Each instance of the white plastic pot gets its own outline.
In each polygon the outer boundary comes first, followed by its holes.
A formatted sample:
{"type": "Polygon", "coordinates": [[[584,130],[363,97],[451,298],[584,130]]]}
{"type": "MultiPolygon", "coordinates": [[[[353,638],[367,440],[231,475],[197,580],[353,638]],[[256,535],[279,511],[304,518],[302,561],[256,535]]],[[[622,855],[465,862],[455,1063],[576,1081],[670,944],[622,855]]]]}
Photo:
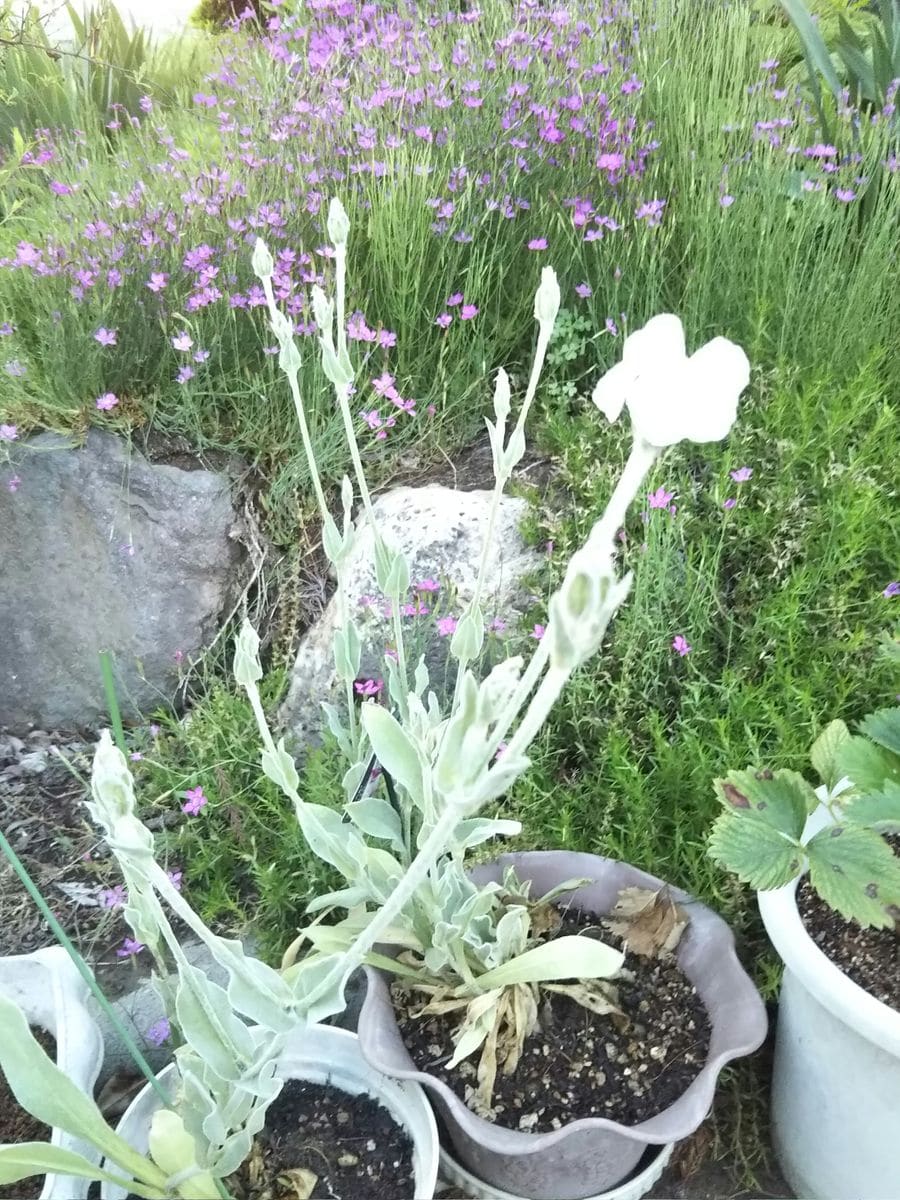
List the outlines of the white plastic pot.
{"type": "MultiPolygon", "coordinates": [[[[421,1087],[384,1076],[369,1066],[362,1057],[355,1034],[335,1027],[319,1025],[300,1029],[291,1035],[279,1061],[278,1074],[282,1077],[336,1086],[350,1095],[366,1094],[383,1105],[407,1132],[412,1141],[415,1196],[410,1200],[432,1200],[437,1180],[439,1157],[439,1140],[434,1114],[421,1087]]],[[[147,1153],[151,1119],[161,1104],[159,1095],[148,1084],[127,1109],[118,1127],[118,1133],[138,1151],[147,1153]]],[[[101,1200],[125,1200],[126,1190],[105,1182],[101,1187],[101,1200]]],[[[176,1064],[170,1064],[158,1077],[162,1084],[173,1086],[177,1083],[176,1064]]],[[[121,1169],[110,1164],[110,1171],[121,1174],[121,1169]]]]}
{"type": "MultiPolygon", "coordinates": [[[[783,1173],[794,1191],[805,1200],[897,1200],[900,1195],[900,1012],[879,1001],[845,975],[816,945],[807,933],[798,910],[795,895],[799,880],[782,888],[758,894],[759,908],[769,936],[785,965],[778,1015],[772,1098],[773,1142],[783,1173]]],[[[826,809],[819,809],[809,818],[804,837],[811,836],[831,820],[826,809]]]]}
{"type": "MultiPolygon", "coordinates": [[[[56,1039],[56,1064],[82,1091],[91,1096],[103,1062],[104,1044],[100,1031],[88,1006],[90,991],[63,947],[53,946],[25,955],[0,957],[0,992],[20,1007],[31,1025],[42,1028],[56,1039]]],[[[84,1200],[90,1185],[89,1180],[51,1174],[46,1177],[39,1200],[84,1200]]],[[[59,1129],[52,1129],[51,1144],[79,1153],[93,1163],[99,1162],[100,1155],[93,1148],[59,1129]]]]}
{"type": "MultiPolygon", "coordinates": [[[[648,1147],[652,1159],[642,1168],[637,1170],[630,1178],[611,1190],[586,1198],[586,1200],[641,1200],[660,1179],[672,1155],[674,1143],[660,1147],[648,1147]]],[[[512,1193],[501,1190],[478,1179],[442,1149],[440,1160],[440,1171],[442,1179],[459,1188],[467,1200],[523,1200],[512,1193]]]]}

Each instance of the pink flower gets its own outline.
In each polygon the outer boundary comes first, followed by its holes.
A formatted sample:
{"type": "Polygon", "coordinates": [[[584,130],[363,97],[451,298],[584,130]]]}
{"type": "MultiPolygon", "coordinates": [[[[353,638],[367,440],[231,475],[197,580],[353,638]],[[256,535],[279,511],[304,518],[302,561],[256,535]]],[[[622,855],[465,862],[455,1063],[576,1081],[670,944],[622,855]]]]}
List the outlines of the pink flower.
{"type": "Polygon", "coordinates": [[[100,345],[105,347],[117,345],[117,330],[111,330],[101,327],[94,333],[93,337],[100,345]]]}
{"type": "Polygon", "coordinates": [[[474,318],[478,314],[479,310],[477,306],[473,304],[467,304],[462,306],[460,313],[460,320],[469,320],[474,318]]]}
{"type": "Polygon", "coordinates": [[[672,645],[672,649],[682,657],[686,656],[691,652],[692,648],[687,641],[682,635],[677,635],[673,640],[672,645]]]}
{"type": "Polygon", "coordinates": [[[105,889],[100,892],[99,897],[101,907],[110,909],[117,908],[124,906],[127,901],[127,892],[123,884],[117,884],[113,888],[105,889]]]}
{"type": "Polygon", "coordinates": [[[7,488],[10,493],[15,494],[17,491],[21,483],[21,479],[18,475],[14,475],[7,481],[7,488]]]}
{"type": "Polygon", "coordinates": [[[736,499],[732,498],[727,498],[722,507],[727,510],[733,509],[737,503],[736,499]]]}
{"type": "Polygon", "coordinates": [[[541,640],[544,636],[547,628],[541,624],[535,624],[530,636],[536,640],[541,640]]]}
{"type": "Polygon", "coordinates": [[[548,243],[546,238],[541,237],[533,239],[528,242],[527,247],[530,251],[542,251],[548,249],[548,243]]]}
{"type": "Polygon", "coordinates": [[[198,363],[202,363],[208,360],[210,356],[210,351],[205,349],[198,349],[192,356],[194,362],[198,363]]]}
{"type": "Polygon", "coordinates": [[[668,507],[674,496],[674,493],[666,491],[664,487],[660,486],[654,493],[648,493],[648,501],[650,509],[664,509],[668,507]]]}
{"type": "Polygon", "coordinates": [[[436,624],[438,632],[441,637],[452,635],[456,630],[458,626],[458,620],[452,616],[437,618],[436,624]]]}
{"type": "Polygon", "coordinates": [[[17,426],[10,424],[0,424],[0,441],[5,441],[9,442],[17,439],[18,435],[17,426]]]}
{"type": "Polygon", "coordinates": [[[377,680],[371,678],[354,682],[354,689],[358,695],[365,697],[373,697],[378,695],[382,692],[384,685],[381,679],[377,680]]]}
{"type": "Polygon", "coordinates": [[[395,377],[389,373],[385,371],[379,378],[371,380],[373,390],[380,396],[387,396],[390,392],[394,391],[395,377]]]}
{"type": "Polygon", "coordinates": [[[171,870],[166,872],[168,878],[174,889],[180,892],[182,888],[182,871],[178,870],[171,870]]]}
{"type": "Polygon", "coordinates": [[[584,282],[575,286],[575,293],[581,298],[589,298],[593,294],[591,286],[588,283],[584,282]]]}
{"type": "Polygon", "coordinates": [[[488,628],[489,632],[499,633],[505,631],[506,627],[506,622],[497,616],[490,621],[488,628]]]}
{"type": "Polygon", "coordinates": [[[147,1030],[145,1036],[148,1043],[156,1048],[160,1048],[171,1036],[171,1027],[169,1021],[164,1017],[153,1023],[147,1030]]]}
{"type": "Polygon", "coordinates": [[[501,742],[498,746],[494,757],[495,761],[499,760],[503,755],[508,748],[508,744],[505,742],[501,742]]]}
{"type": "Polygon", "coordinates": [[[435,321],[436,325],[443,329],[447,329],[452,322],[452,316],[450,313],[444,312],[437,317],[435,321]]]}
{"type": "Polygon", "coordinates": [[[434,593],[440,591],[440,585],[438,581],[428,578],[414,584],[414,590],[420,592],[430,592],[434,593]]]}
{"type": "Polygon", "coordinates": [[[123,942],[122,946],[116,951],[118,957],[123,958],[138,954],[145,948],[144,944],[130,937],[126,937],[123,942]]]}
{"type": "Polygon", "coordinates": [[[379,330],[377,338],[377,343],[381,348],[386,349],[395,347],[397,343],[397,336],[395,332],[387,330],[379,330]]]}
{"type": "Polygon", "coordinates": [[[151,273],[149,281],[146,283],[146,287],[152,291],[157,293],[163,290],[167,285],[169,276],[166,273],[156,272],[151,273]]]}
{"type": "Polygon", "coordinates": [[[109,392],[95,399],[95,405],[98,410],[105,411],[110,411],[119,403],[118,398],[114,393],[109,392]]]}
{"type": "Polygon", "coordinates": [[[464,298],[463,293],[455,292],[447,299],[446,303],[447,307],[454,307],[460,305],[463,301],[464,298]]]}
{"type": "Polygon", "coordinates": [[[204,794],[202,786],[187,790],[184,794],[185,802],[182,806],[182,811],[188,815],[197,815],[208,802],[207,798],[204,794]]]}
{"type": "Polygon", "coordinates": [[[430,609],[418,597],[414,603],[408,603],[401,606],[401,611],[402,615],[407,617],[422,616],[429,615],[430,609]]]}
{"type": "Polygon", "coordinates": [[[176,375],[176,381],[180,384],[184,384],[194,377],[195,372],[192,367],[188,365],[181,366],[176,375]]]}
{"type": "Polygon", "coordinates": [[[139,761],[143,760],[143,754],[138,751],[132,751],[129,756],[131,761],[139,761]]]}
{"type": "Polygon", "coordinates": [[[187,351],[191,349],[194,344],[193,340],[186,331],[182,331],[171,339],[173,347],[177,350],[182,351],[187,351]]]}
{"type": "Polygon", "coordinates": [[[60,181],[51,181],[48,186],[51,191],[55,194],[61,196],[69,195],[73,194],[74,189],[70,186],[60,181]]]}
{"type": "Polygon", "coordinates": [[[747,466],[744,466],[730,472],[730,476],[735,483],[742,483],[748,481],[752,478],[753,473],[753,469],[747,466]]]}

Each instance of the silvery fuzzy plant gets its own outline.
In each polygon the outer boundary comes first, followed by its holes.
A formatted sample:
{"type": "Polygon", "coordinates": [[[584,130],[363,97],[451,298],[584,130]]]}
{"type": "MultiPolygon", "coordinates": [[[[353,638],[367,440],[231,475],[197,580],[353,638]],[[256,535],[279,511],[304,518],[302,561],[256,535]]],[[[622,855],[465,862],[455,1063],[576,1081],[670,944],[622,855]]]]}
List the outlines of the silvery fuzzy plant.
{"type": "MultiPolygon", "coordinates": [[[[377,583],[393,609],[395,652],[385,658],[388,705],[366,701],[356,713],[353,687],[361,661],[361,638],[349,610],[344,574],[356,533],[353,521],[354,486],[343,477],[341,528],[328,510],[307,424],[298,378],[301,362],[291,323],[277,307],[272,289],[273,259],[258,239],[252,263],[265,291],[272,328],[280,344],[279,363],[292,391],[307,463],[323,521],[323,546],[337,576],[339,623],[334,638],[335,671],[346,693],[344,706],[323,705],[327,724],[346,760],[343,813],[308,806],[297,793],[298,775],[282,741],[275,743],[259,699],[258,638],[247,624],[238,638],[235,672],[252,705],[264,745],[263,769],[293,803],[310,847],[340,872],[347,886],[313,900],[310,913],[348,910],[338,925],[313,922],[284,956],[289,975],[307,942],[305,962],[339,951],[377,920],[380,944],[394,947],[394,957],[369,954],[368,961],[392,969],[428,998],[422,1012],[459,1012],[453,1063],[481,1050],[476,1108],[488,1110],[497,1069],[515,1070],[525,1039],[537,1026],[539,987],[562,991],[598,1013],[615,1011],[614,978],[622,966],[623,954],[591,938],[546,938],[550,896],[535,898],[510,874],[500,884],[474,885],[465,872],[466,851],[493,837],[517,834],[520,823],[478,815],[508,790],[529,765],[527,753],[570,675],[599,649],[611,618],[628,593],[632,576],[618,577],[615,562],[616,535],[647,474],[665,448],[683,439],[703,443],[727,436],[750,371],[743,350],[718,337],[688,359],[680,322],[672,315],[659,316],[625,340],[623,360],[599,381],[592,399],[611,421],[628,405],[633,431],[632,450],[604,513],[569,563],[562,585],[550,599],[547,629],[527,665],[520,656],[499,664],[480,682],[471,669],[483,645],[485,572],[502,493],[525,449],[524,430],[561,300],[555,273],[545,267],[535,299],[537,346],[523,403],[510,429],[511,383],[502,368],[496,378],[492,419],[487,422],[496,479],[476,587],[449,645],[457,676],[449,704],[442,707],[421,657],[414,665],[407,658],[399,609],[410,584],[410,564],[380,535],[356,439],[350,396],[355,374],[348,352],[345,323],[346,257],[349,222],[339,201],[333,200],[327,218],[336,271],[335,301],[312,289],[322,366],[336,393],[364,518],[372,528],[377,583]],[[392,784],[386,797],[361,791],[374,756],[392,784]]],[[[571,880],[557,891],[568,891],[582,881],[571,880]]]]}

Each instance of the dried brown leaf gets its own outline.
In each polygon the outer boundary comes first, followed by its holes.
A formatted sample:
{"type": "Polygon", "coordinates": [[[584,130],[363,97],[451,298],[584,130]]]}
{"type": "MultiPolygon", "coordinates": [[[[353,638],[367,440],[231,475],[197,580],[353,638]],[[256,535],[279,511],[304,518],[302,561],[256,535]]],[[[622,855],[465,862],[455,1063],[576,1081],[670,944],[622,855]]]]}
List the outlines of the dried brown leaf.
{"type": "Polygon", "coordinates": [[[689,920],[686,910],[672,899],[669,889],[665,887],[657,891],[645,888],[629,887],[619,893],[617,904],[604,924],[607,929],[624,940],[629,951],[641,956],[661,959],[674,951],[689,920]]]}
{"type": "Polygon", "coordinates": [[[318,1181],[318,1176],[313,1172],[305,1168],[295,1168],[278,1173],[278,1185],[282,1189],[279,1200],[309,1200],[318,1181]]]}
{"type": "Polygon", "coordinates": [[[582,1006],[599,1015],[625,1016],[618,1004],[618,995],[613,987],[605,987],[601,981],[585,981],[580,983],[564,984],[543,984],[546,990],[567,996],[582,1006]]]}
{"type": "Polygon", "coordinates": [[[551,937],[557,933],[562,923],[562,916],[558,908],[549,903],[538,903],[528,907],[531,923],[531,933],[535,938],[551,937]]]}

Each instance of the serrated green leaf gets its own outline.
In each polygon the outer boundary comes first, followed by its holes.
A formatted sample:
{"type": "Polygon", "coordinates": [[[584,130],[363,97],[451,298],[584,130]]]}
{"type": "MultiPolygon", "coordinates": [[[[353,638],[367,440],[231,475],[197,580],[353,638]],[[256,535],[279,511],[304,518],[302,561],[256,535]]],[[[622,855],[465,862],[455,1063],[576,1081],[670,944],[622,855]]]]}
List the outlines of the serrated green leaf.
{"type": "Polygon", "coordinates": [[[900,759],[889,751],[862,736],[853,736],[839,749],[838,764],[842,775],[846,775],[860,792],[865,793],[881,791],[888,779],[900,784],[900,759]]]}
{"type": "Polygon", "coordinates": [[[817,804],[814,791],[801,774],[790,770],[768,771],[743,770],[730,772],[724,779],[716,779],[714,785],[722,803],[737,815],[752,814],[776,831],[796,840],[800,837],[808,814],[817,804]]]}
{"type": "Polygon", "coordinates": [[[841,777],[838,766],[838,755],[841,748],[850,739],[850,733],[845,723],[840,720],[834,720],[821,732],[810,749],[810,760],[818,776],[831,792],[841,777]]]}
{"type": "Polygon", "coordinates": [[[825,903],[846,918],[862,925],[883,928],[893,927],[895,919],[887,910],[888,905],[900,905],[900,859],[876,831],[840,822],[822,829],[807,845],[810,883],[825,903]]]}
{"type": "Polygon", "coordinates": [[[850,824],[887,829],[900,828],[900,786],[892,781],[887,781],[882,791],[863,795],[842,806],[844,817],[850,824]]]}
{"type": "Polygon", "coordinates": [[[400,724],[387,709],[377,704],[364,704],[361,710],[361,721],[380,765],[415,798],[420,797],[422,792],[422,770],[416,746],[400,724]]]}
{"type": "Polygon", "coordinates": [[[867,716],[861,723],[860,727],[863,733],[871,740],[896,755],[900,755],[900,707],[889,707],[878,710],[867,716]]]}
{"type": "Polygon", "coordinates": [[[721,814],[714,824],[710,838],[708,850],[713,859],[733,873],[743,882],[760,891],[769,890],[784,886],[799,874],[803,861],[803,852],[796,840],[786,838],[755,812],[746,809],[739,814],[732,811],[721,814]]]}

